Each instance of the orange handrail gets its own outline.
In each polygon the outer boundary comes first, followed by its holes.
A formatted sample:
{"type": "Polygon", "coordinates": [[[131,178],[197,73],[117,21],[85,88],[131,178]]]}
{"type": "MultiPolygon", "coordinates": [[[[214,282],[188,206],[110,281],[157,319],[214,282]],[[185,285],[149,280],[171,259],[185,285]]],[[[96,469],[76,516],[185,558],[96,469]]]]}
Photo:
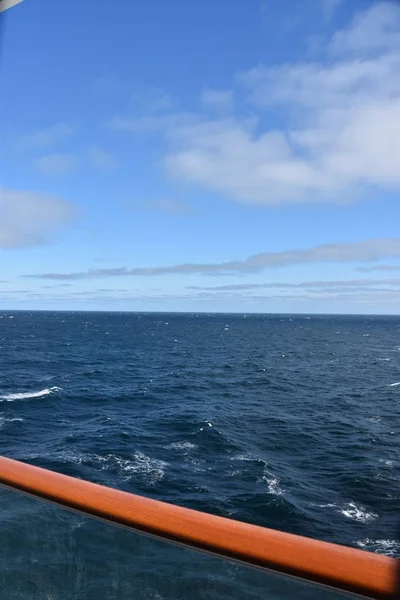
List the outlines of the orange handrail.
{"type": "Polygon", "coordinates": [[[375,599],[396,598],[397,578],[400,560],[347,547],[290,534],[208,514],[131,494],[36,467],[0,456],[0,484],[87,514],[149,534],[222,556],[314,582],[375,599]]]}

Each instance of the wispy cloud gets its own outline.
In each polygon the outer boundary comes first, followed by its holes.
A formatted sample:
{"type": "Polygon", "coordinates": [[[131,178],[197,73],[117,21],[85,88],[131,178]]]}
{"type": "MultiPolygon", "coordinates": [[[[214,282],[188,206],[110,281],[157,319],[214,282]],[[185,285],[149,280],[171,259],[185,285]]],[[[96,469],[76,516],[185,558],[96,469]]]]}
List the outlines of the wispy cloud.
{"type": "Polygon", "coordinates": [[[77,159],[76,155],[69,153],[55,153],[42,156],[34,161],[34,166],[36,170],[46,175],[55,176],[63,175],[72,171],[77,166],[77,159]]]}
{"type": "Polygon", "coordinates": [[[15,290],[0,290],[0,297],[5,295],[24,294],[31,292],[29,291],[31,290],[21,289],[17,289],[15,290]]]}
{"type": "Polygon", "coordinates": [[[318,4],[320,8],[322,11],[324,18],[326,21],[330,21],[339,7],[342,2],[342,0],[319,0],[318,4]]]}
{"type": "Polygon", "coordinates": [[[275,289],[273,288],[294,290],[299,289],[317,289],[326,290],[339,289],[341,291],[347,288],[355,288],[359,289],[368,288],[375,288],[379,291],[383,291],[380,286],[386,285],[393,286],[400,286],[400,278],[391,278],[389,279],[367,279],[345,280],[327,280],[307,281],[299,283],[283,282],[250,283],[236,284],[230,284],[211,286],[187,286],[186,289],[197,290],[224,291],[238,291],[262,289],[275,289]]]}
{"type": "Polygon", "coordinates": [[[167,91],[159,87],[150,85],[142,81],[136,81],[128,78],[126,79],[115,76],[98,77],[90,83],[90,89],[98,96],[107,98],[111,97],[124,99],[128,98],[130,107],[133,113],[137,115],[161,114],[176,109],[178,105],[177,99],[167,91]]]}
{"type": "Polygon", "coordinates": [[[16,144],[19,149],[43,149],[52,147],[57,143],[71,136],[75,133],[75,129],[73,125],[69,123],[65,123],[61,122],[45,128],[43,128],[33,133],[28,134],[18,139],[16,144]]]}
{"type": "Polygon", "coordinates": [[[89,148],[87,152],[88,159],[91,165],[97,168],[101,169],[112,170],[119,166],[119,162],[117,157],[112,153],[105,150],[98,146],[94,146],[89,148]]]}
{"type": "Polygon", "coordinates": [[[157,199],[159,200],[149,201],[143,202],[139,204],[135,204],[134,207],[145,210],[150,210],[167,213],[179,215],[185,215],[189,213],[193,212],[192,207],[187,203],[183,201],[170,199],[157,199]]]}
{"type": "Polygon", "coordinates": [[[380,271],[383,272],[391,272],[400,271],[400,265],[375,265],[371,266],[362,266],[355,268],[355,271],[364,272],[380,271]]]}
{"type": "Polygon", "coordinates": [[[251,256],[243,260],[235,260],[219,263],[188,263],[169,266],[128,268],[124,267],[97,269],[73,273],[56,273],[30,274],[22,276],[32,278],[62,280],[74,280],[103,277],[144,276],[154,276],[172,274],[227,274],[258,272],[268,268],[281,267],[303,264],[324,263],[344,263],[376,261],[385,258],[400,256],[400,238],[393,238],[358,242],[327,244],[307,249],[301,249],[278,252],[269,252],[251,256]]]}
{"type": "Polygon", "coordinates": [[[336,32],[321,45],[320,60],[295,62],[273,67],[260,65],[235,77],[235,91],[241,108],[230,116],[209,118],[203,113],[196,114],[178,113],[155,119],[153,115],[132,118],[116,117],[112,123],[113,129],[135,133],[161,130],[172,144],[164,159],[165,172],[171,177],[218,192],[231,199],[268,205],[298,202],[346,202],[358,199],[377,189],[392,191],[400,188],[400,5],[384,2],[375,4],[357,14],[345,28],[336,32]],[[277,110],[286,126],[279,128],[268,126],[277,110]]]}
{"type": "Polygon", "coordinates": [[[56,196],[34,192],[11,190],[0,190],[0,248],[17,248],[42,244],[51,239],[56,228],[67,225],[72,219],[75,213],[74,208],[72,204],[56,196]]]}
{"type": "Polygon", "coordinates": [[[350,26],[335,33],[328,48],[334,55],[347,59],[354,58],[359,64],[363,60],[372,60],[372,64],[378,66],[380,61],[382,67],[386,67],[399,51],[400,37],[399,23],[400,19],[400,10],[397,1],[382,1],[371,4],[367,10],[360,11],[353,20],[350,26]],[[376,62],[378,56],[381,60],[376,62]]]}
{"type": "Polygon", "coordinates": [[[171,94],[160,88],[141,83],[136,85],[135,88],[131,94],[130,101],[134,110],[137,112],[145,112],[146,114],[157,113],[161,113],[176,108],[177,100],[171,94]]]}
{"type": "Polygon", "coordinates": [[[47,285],[41,286],[41,289],[56,289],[68,287],[73,287],[73,284],[63,283],[61,284],[57,284],[47,285]]]}
{"type": "Polygon", "coordinates": [[[172,113],[160,115],[158,114],[148,114],[137,116],[115,116],[108,122],[108,126],[112,131],[137,134],[154,133],[163,133],[167,136],[173,137],[180,132],[182,127],[190,126],[202,122],[201,118],[197,115],[193,113],[188,112],[186,113],[172,113]]]}
{"type": "Polygon", "coordinates": [[[204,106],[219,111],[224,112],[232,110],[233,106],[233,90],[222,90],[206,88],[201,92],[201,101],[204,106]]]}
{"type": "Polygon", "coordinates": [[[101,257],[97,257],[93,259],[95,260],[93,261],[100,263],[108,263],[123,262],[124,259],[119,258],[101,257]]]}

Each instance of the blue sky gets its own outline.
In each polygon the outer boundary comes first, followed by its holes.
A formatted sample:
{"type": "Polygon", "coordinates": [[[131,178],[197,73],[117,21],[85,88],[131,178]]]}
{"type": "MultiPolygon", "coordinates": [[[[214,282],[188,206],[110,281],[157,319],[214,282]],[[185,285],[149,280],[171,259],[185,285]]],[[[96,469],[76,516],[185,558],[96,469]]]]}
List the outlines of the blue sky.
{"type": "Polygon", "coordinates": [[[42,309],[362,313],[399,314],[400,266],[400,4],[393,2],[322,0],[243,1],[123,0],[26,0],[2,14],[0,76],[2,110],[0,114],[0,309],[42,309]]]}

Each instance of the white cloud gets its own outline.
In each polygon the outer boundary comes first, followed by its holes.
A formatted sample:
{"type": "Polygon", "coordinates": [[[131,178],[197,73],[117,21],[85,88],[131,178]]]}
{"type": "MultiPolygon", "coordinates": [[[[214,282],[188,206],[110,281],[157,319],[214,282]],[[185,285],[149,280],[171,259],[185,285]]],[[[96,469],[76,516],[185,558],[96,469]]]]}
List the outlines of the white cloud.
{"type": "Polygon", "coordinates": [[[138,134],[143,133],[163,132],[172,135],[177,131],[179,131],[181,127],[201,122],[200,118],[196,115],[192,113],[173,113],[162,115],[147,115],[136,117],[126,117],[116,116],[109,121],[108,125],[113,131],[138,134]]]}
{"type": "Polygon", "coordinates": [[[47,242],[56,228],[68,224],[74,216],[74,208],[72,204],[56,196],[33,192],[4,189],[0,191],[0,248],[15,248],[38,245],[47,242]]]}
{"type": "Polygon", "coordinates": [[[320,7],[322,11],[324,17],[326,21],[330,21],[333,17],[338,8],[341,3],[342,0],[318,0],[318,4],[320,7]]]}
{"type": "Polygon", "coordinates": [[[210,108],[215,110],[224,112],[229,111],[233,108],[233,90],[220,90],[207,88],[202,91],[201,97],[201,101],[203,105],[210,108]]]}
{"type": "Polygon", "coordinates": [[[385,285],[394,286],[400,286],[400,278],[389,278],[387,279],[367,279],[345,280],[335,281],[337,280],[327,280],[307,281],[299,283],[283,282],[250,283],[230,284],[210,286],[188,286],[187,289],[198,290],[225,291],[253,290],[257,289],[270,288],[289,289],[296,290],[300,288],[304,288],[321,290],[330,289],[340,289],[341,293],[344,290],[354,288],[360,289],[369,288],[369,291],[373,290],[382,291],[381,286],[385,285]]]}
{"type": "Polygon", "coordinates": [[[75,280],[100,277],[155,276],[173,274],[226,274],[259,272],[269,268],[303,264],[368,262],[390,257],[400,257],[400,238],[371,240],[361,242],[327,244],[306,249],[289,250],[278,252],[268,252],[251,256],[243,260],[233,260],[220,263],[187,263],[174,265],[153,267],[138,267],[129,269],[125,267],[94,269],[86,271],[71,273],[47,273],[26,275],[23,277],[57,280],[75,280]]]}
{"type": "Polygon", "coordinates": [[[24,136],[17,141],[18,148],[23,149],[41,149],[50,147],[62,140],[69,137],[75,133],[74,127],[70,124],[61,122],[24,136]]]}
{"type": "Polygon", "coordinates": [[[181,201],[177,200],[165,199],[160,199],[158,200],[145,202],[139,205],[139,208],[147,209],[169,213],[174,214],[186,214],[192,212],[192,207],[188,203],[181,201]]]}
{"type": "Polygon", "coordinates": [[[387,2],[383,1],[374,3],[368,10],[358,13],[349,27],[341,31],[336,32],[333,37],[329,49],[330,51],[340,56],[345,56],[349,54],[364,56],[370,54],[375,57],[377,53],[383,55],[399,49],[400,39],[400,13],[398,4],[394,2],[387,2]]]}
{"type": "Polygon", "coordinates": [[[374,271],[389,272],[400,271],[400,265],[375,265],[373,266],[369,266],[367,267],[365,266],[358,267],[354,270],[361,272],[370,272],[374,271]]]}
{"type": "Polygon", "coordinates": [[[23,1],[21,0],[3,0],[0,5],[0,12],[2,12],[13,7],[23,1]]]}
{"type": "Polygon", "coordinates": [[[33,161],[35,169],[44,174],[54,176],[63,175],[73,170],[76,166],[77,162],[77,158],[74,154],[68,153],[55,153],[51,154],[45,155],[33,161]]]}
{"type": "Polygon", "coordinates": [[[206,188],[238,201],[265,204],[277,204],[299,202],[344,202],[358,199],[377,189],[392,191],[400,190],[400,6],[386,2],[376,4],[356,15],[348,26],[334,34],[322,47],[320,61],[290,63],[274,67],[259,66],[237,76],[235,93],[244,100],[252,118],[245,118],[243,110],[231,116],[209,119],[203,115],[174,114],[159,118],[151,116],[132,119],[115,118],[112,125],[116,129],[137,132],[163,130],[172,145],[164,161],[167,174],[177,179],[206,188]],[[284,125],[273,127],[277,113],[284,125]]]}
{"type": "Polygon", "coordinates": [[[136,85],[136,88],[131,95],[131,103],[135,111],[150,113],[157,113],[172,110],[176,105],[176,99],[164,90],[163,89],[143,84],[136,85]]]}
{"type": "Polygon", "coordinates": [[[117,157],[113,154],[104,150],[99,147],[90,147],[87,153],[89,161],[94,167],[101,169],[111,170],[117,167],[119,164],[117,157]]]}

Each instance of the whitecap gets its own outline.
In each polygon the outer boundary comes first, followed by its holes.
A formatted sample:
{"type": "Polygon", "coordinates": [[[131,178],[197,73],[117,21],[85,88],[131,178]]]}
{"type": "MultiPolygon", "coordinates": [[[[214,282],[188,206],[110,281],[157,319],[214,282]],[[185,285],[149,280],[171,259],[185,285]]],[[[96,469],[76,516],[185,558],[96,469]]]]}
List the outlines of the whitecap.
{"type": "Polygon", "coordinates": [[[391,384],[389,384],[389,387],[396,387],[400,386],[400,382],[395,382],[391,384]]]}
{"type": "Polygon", "coordinates": [[[356,541],[356,543],[360,548],[367,549],[376,553],[383,554],[388,556],[392,556],[396,557],[400,550],[400,544],[398,540],[392,539],[381,539],[373,540],[369,538],[364,538],[366,539],[356,541]]]}
{"type": "Polygon", "coordinates": [[[239,469],[233,470],[228,470],[226,474],[229,477],[234,477],[239,476],[243,474],[243,471],[239,469]]]}
{"type": "Polygon", "coordinates": [[[197,445],[188,441],[177,441],[179,442],[174,442],[166,446],[165,445],[165,449],[186,450],[192,450],[197,448],[197,445]]]}
{"type": "Polygon", "coordinates": [[[282,495],[283,491],[280,486],[280,482],[279,478],[276,477],[271,474],[266,474],[260,479],[266,483],[267,483],[269,493],[272,495],[282,495]]]}
{"type": "Polygon", "coordinates": [[[22,400],[38,398],[45,397],[55,392],[61,391],[62,388],[55,386],[51,388],[47,388],[37,392],[27,392],[6,394],[0,396],[0,401],[7,401],[9,402],[17,400],[22,400]]]}
{"type": "Polygon", "coordinates": [[[64,462],[71,462],[75,464],[80,464],[85,463],[85,455],[79,452],[72,449],[67,449],[62,451],[55,454],[53,452],[53,457],[64,462]]]}
{"type": "Polygon", "coordinates": [[[165,469],[169,464],[164,461],[150,457],[139,451],[137,451],[133,454],[132,459],[125,459],[113,454],[109,454],[104,456],[96,455],[91,456],[94,462],[100,463],[102,470],[116,469],[124,480],[128,480],[137,475],[142,476],[148,485],[154,485],[164,478],[165,473],[165,469]]]}
{"type": "Polygon", "coordinates": [[[255,460],[253,457],[247,454],[241,454],[237,455],[230,457],[230,460],[250,461],[255,460]]]}
{"type": "MultiPolygon", "coordinates": [[[[255,462],[263,465],[263,466],[265,470],[267,466],[267,462],[263,459],[254,455],[244,453],[246,454],[240,454],[231,456],[229,460],[236,461],[242,461],[255,462]]],[[[266,471],[263,472],[266,473],[266,471]]]]}
{"type": "MultiPolygon", "coordinates": [[[[268,492],[272,495],[278,496],[283,494],[283,490],[280,485],[280,479],[276,476],[271,473],[265,466],[264,468],[262,477],[257,480],[257,483],[266,483],[268,488],[268,492]]],[[[260,460],[259,458],[255,460],[260,460]]]]}
{"type": "Polygon", "coordinates": [[[387,466],[392,467],[394,463],[394,462],[395,461],[391,460],[380,459],[379,462],[385,464],[387,466]]]}
{"type": "Polygon", "coordinates": [[[206,461],[203,459],[194,458],[192,455],[186,454],[185,455],[185,461],[190,464],[190,470],[193,472],[205,472],[207,469],[205,465],[206,465],[206,461]]]}
{"type": "Polygon", "coordinates": [[[368,512],[365,508],[361,506],[357,506],[355,502],[350,502],[340,511],[343,515],[356,521],[364,523],[375,519],[379,516],[377,514],[372,512],[368,512]]]}
{"type": "MultiPolygon", "coordinates": [[[[213,427],[212,423],[207,421],[205,422],[208,427],[213,427]]],[[[204,429],[206,428],[202,427],[201,426],[200,431],[204,431],[204,429]]]]}

